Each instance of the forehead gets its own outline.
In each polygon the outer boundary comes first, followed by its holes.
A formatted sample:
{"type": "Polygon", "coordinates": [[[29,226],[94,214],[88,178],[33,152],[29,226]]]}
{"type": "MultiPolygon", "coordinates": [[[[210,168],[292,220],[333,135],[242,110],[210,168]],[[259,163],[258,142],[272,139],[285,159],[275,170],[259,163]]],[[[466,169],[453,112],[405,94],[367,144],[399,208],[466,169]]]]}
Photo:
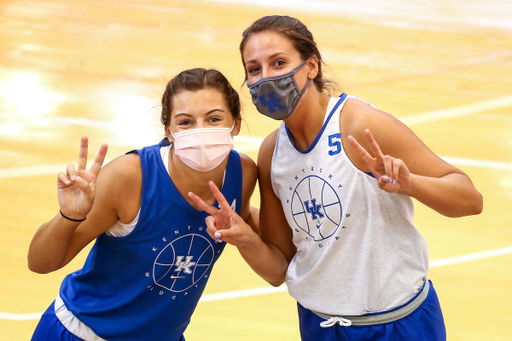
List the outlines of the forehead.
{"type": "Polygon", "coordinates": [[[176,115],[181,113],[196,114],[206,113],[215,109],[220,109],[229,112],[228,108],[228,104],[222,92],[214,88],[207,88],[195,91],[183,90],[173,96],[172,101],[172,115],[176,115]]]}
{"type": "Polygon", "coordinates": [[[295,48],[290,40],[282,34],[274,31],[264,31],[262,32],[256,33],[250,36],[247,41],[243,53],[244,59],[246,63],[253,62],[261,58],[269,58],[277,53],[281,53],[293,56],[300,56],[298,51],[295,48]]]}

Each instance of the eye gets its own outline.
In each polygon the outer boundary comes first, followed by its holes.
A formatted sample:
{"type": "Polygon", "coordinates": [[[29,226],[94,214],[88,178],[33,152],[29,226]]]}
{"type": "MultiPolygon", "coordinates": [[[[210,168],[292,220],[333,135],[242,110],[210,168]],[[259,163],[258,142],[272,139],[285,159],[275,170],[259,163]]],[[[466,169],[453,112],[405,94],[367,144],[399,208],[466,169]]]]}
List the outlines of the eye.
{"type": "Polygon", "coordinates": [[[213,116],[215,117],[210,117],[208,121],[212,123],[217,123],[222,121],[223,120],[219,117],[213,116]]]}
{"type": "Polygon", "coordinates": [[[261,68],[257,66],[253,66],[253,67],[248,68],[248,72],[249,74],[253,74],[259,71],[260,69],[261,68]]]}
{"type": "Polygon", "coordinates": [[[181,126],[186,126],[191,124],[192,122],[190,120],[186,119],[181,119],[183,120],[178,120],[176,123],[176,125],[181,126]]]}
{"type": "Polygon", "coordinates": [[[286,61],[282,60],[279,60],[275,61],[274,65],[277,66],[284,66],[286,63],[286,61]]]}

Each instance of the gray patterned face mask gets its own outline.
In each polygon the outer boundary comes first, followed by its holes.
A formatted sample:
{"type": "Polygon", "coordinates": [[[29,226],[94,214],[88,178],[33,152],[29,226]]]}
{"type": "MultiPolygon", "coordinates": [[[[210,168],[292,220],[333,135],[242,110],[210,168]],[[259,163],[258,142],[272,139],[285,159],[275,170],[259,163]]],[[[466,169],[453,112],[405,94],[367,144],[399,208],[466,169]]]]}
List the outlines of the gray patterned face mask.
{"type": "Polygon", "coordinates": [[[271,118],[278,120],[284,120],[292,114],[297,106],[301,97],[306,90],[311,80],[308,78],[304,88],[300,90],[295,80],[294,76],[304,65],[306,61],[288,73],[281,75],[263,78],[252,84],[247,83],[254,104],[259,112],[271,118]]]}

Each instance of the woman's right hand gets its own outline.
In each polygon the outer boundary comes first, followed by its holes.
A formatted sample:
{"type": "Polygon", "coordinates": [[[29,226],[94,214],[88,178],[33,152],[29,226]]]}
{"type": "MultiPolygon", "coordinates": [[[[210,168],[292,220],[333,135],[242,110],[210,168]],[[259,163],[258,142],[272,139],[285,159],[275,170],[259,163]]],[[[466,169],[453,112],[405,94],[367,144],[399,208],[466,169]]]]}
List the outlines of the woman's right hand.
{"type": "MultiPolygon", "coordinates": [[[[259,236],[232,208],[221,192],[211,180],[209,186],[216,199],[219,204],[220,209],[208,204],[192,192],[188,193],[189,197],[200,207],[206,212],[210,214],[206,219],[207,231],[210,236],[219,242],[223,241],[237,247],[241,255],[254,271],[269,283],[274,286],[280,286],[285,280],[286,271],[289,265],[289,261],[284,254],[277,246],[264,242],[259,236]]],[[[295,247],[293,254],[297,251],[295,247]]]]}
{"type": "Polygon", "coordinates": [[[69,218],[79,220],[84,219],[91,209],[95,198],[95,185],[96,179],[100,171],[106,156],[108,148],[107,144],[102,144],[98,153],[92,165],[89,170],[86,169],[88,152],[88,137],[82,136],[77,167],[73,164],[68,164],[65,174],[63,171],[58,174],[58,180],[57,184],[58,194],[58,200],[62,214],[69,218]]]}
{"type": "Polygon", "coordinates": [[[219,204],[220,209],[206,203],[200,197],[190,191],[188,195],[197,205],[210,215],[205,219],[208,234],[214,239],[220,242],[224,241],[235,246],[239,246],[246,242],[250,242],[250,238],[255,236],[256,234],[252,229],[233,209],[222,193],[212,181],[210,181],[209,186],[216,199],[219,204]]]}

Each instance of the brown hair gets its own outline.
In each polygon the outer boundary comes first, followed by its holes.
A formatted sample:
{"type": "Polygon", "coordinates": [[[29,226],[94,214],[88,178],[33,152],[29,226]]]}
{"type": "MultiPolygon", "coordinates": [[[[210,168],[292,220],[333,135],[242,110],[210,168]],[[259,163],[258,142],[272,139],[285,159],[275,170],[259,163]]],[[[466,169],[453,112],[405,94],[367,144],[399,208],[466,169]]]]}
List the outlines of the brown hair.
{"type": "Polygon", "coordinates": [[[333,91],[339,90],[339,85],[331,80],[324,78],[322,69],[322,65],[326,65],[323,61],[312,34],[302,22],[295,18],[284,16],[273,15],[263,17],[257,20],[243,32],[243,38],[240,44],[240,51],[245,72],[245,80],[247,80],[247,70],[245,70],[245,61],[243,55],[248,39],[254,34],[266,31],[271,31],[281,34],[288,39],[299,53],[301,57],[304,61],[316,54],[318,61],[318,73],[313,81],[318,91],[330,93],[332,89],[333,91]]]}
{"type": "Polygon", "coordinates": [[[238,93],[222,73],[214,69],[195,68],[183,71],[169,81],[161,100],[162,107],[161,118],[161,123],[165,126],[169,125],[171,121],[172,105],[172,99],[174,95],[182,91],[197,91],[209,88],[217,89],[223,94],[234,119],[238,118],[241,113],[241,106],[238,93]]]}

